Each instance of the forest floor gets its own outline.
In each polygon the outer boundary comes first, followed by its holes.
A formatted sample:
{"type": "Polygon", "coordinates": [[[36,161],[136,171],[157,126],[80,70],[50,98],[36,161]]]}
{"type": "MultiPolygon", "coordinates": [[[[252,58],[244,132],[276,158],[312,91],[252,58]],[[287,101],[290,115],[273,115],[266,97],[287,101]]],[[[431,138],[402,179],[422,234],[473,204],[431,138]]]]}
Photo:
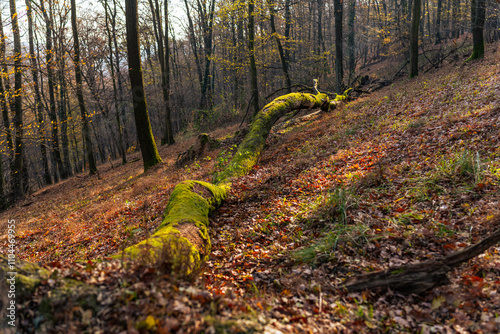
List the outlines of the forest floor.
{"type": "MultiPolygon", "coordinates": [[[[348,279],[360,274],[441,257],[473,244],[499,228],[491,224],[500,211],[500,52],[496,47],[487,50],[486,59],[468,64],[453,63],[411,80],[403,79],[381,90],[347,103],[328,114],[322,113],[275,127],[257,166],[247,175],[234,181],[228,200],[211,215],[212,252],[200,275],[189,283],[161,273],[158,268],[125,269],[119,261],[98,263],[89,260],[107,257],[147,237],[160,223],[170,192],[179,181],[190,179],[210,181],[212,173],[224,167],[233,152],[230,148],[209,152],[206,157],[179,169],[173,164],[177,156],[194,142],[194,138],[160,149],[164,163],[143,175],[141,159],[124,166],[107,164],[99,167],[99,176],[78,175],[62,183],[42,189],[18,205],[0,214],[0,229],[5,230],[8,218],[17,222],[18,257],[40,263],[59,273],[101,287],[100,312],[76,306],[54,315],[53,319],[31,319],[29,310],[39,304],[54,282],[44,282],[35,296],[23,305],[21,324],[26,332],[83,333],[215,333],[255,332],[276,333],[324,333],[343,332],[500,333],[500,247],[495,247],[451,272],[449,283],[419,295],[406,296],[393,292],[369,291],[347,294],[339,286],[348,279]]],[[[217,137],[232,133],[238,128],[231,127],[212,134],[217,137]]],[[[137,153],[128,159],[140,159],[137,153]]]]}

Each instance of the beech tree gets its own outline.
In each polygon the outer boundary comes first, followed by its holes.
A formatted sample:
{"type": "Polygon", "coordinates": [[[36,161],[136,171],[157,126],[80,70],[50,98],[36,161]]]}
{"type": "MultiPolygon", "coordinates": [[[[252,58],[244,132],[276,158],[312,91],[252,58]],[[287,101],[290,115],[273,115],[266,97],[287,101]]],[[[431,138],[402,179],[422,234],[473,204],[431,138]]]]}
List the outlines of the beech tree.
{"type": "Polygon", "coordinates": [[[473,39],[473,51],[471,55],[468,59],[468,61],[483,58],[484,56],[484,30],[486,7],[486,0],[471,0],[471,24],[473,39]]]}
{"type": "MultiPolygon", "coordinates": [[[[12,98],[12,94],[8,74],[9,72],[6,61],[6,48],[5,37],[3,27],[3,21],[0,15],[0,60],[2,61],[0,81],[0,87],[2,116],[7,145],[7,155],[9,163],[9,167],[12,171],[13,167],[14,143],[12,131],[10,123],[9,108],[13,108],[12,98]]],[[[2,182],[4,182],[3,175],[2,173],[2,182]]],[[[5,192],[5,188],[4,190],[3,195],[5,192]]]]}
{"type": "MultiPolygon", "coordinates": [[[[43,112],[42,99],[39,82],[39,74],[37,61],[37,57],[35,52],[34,35],[34,29],[32,9],[32,4],[30,0],[26,0],[27,15],[28,23],[28,29],[29,37],[28,35],[30,61],[34,95],[34,105],[33,109],[38,123],[37,126],[37,131],[39,138],[39,145],[42,158],[43,172],[43,177],[44,181],[47,185],[52,183],[47,155],[47,151],[44,136],[45,138],[45,133],[43,123],[43,112]]],[[[0,81],[0,87],[1,85],[1,79],[0,81]]]]}
{"type": "Polygon", "coordinates": [[[138,21],[137,0],[125,0],[126,17],[127,47],[130,83],[133,101],[134,116],[136,125],[137,134],[141,150],[145,171],[162,161],[158,152],[152,131],[145,95],[141,61],[140,50],[140,45],[138,29],[138,21]]]}
{"type": "Polygon", "coordinates": [[[76,92],[81,115],[83,131],[85,140],[85,149],[87,156],[89,167],[89,174],[92,175],[97,173],[97,168],[94,154],[92,141],[90,135],[88,116],[83,95],[83,82],[80,61],[80,49],[77,24],[76,19],[76,4],[75,0],[71,0],[71,18],[73,35],[74,51],[73,63],[75,68],[76,92]]]}
{"type": "Polygon", "coordinates": [[[23,177],[23,163],[24,155],[23,134],[24,130],[23,125],[23,104],[22,69],[22,59],[21,40],[19,28],[16,4],[16,0],[9,0],[10,8],[12,29],[14,44],[14,98],[14,117],[15,139],[14,160],[13,169],[11,170],[12,178],[12,185],[13,195],[16,200],[24,194],[23,177]]]}
{"type": "Polygon", "coordinates": [[[343,28],[342,30],[343,22],[343,0],[334,0],[335,22],[335,62],[336,84],[336,93],[341,94],[343,90],[343,28]]]}
{"type": "Polygon", "coordinates": [[[413,0],[413,5],[411,26],[410,35],[410,78],[414,77],[418,75],[418,43],[419,27],[421,12],[421,0],[413,0]]]}
{"type": "Polygon", "coordinates": [[[253,115],[257,115],[259,111],[259,95],[257,77],[257,70],[255,54],[255,22],[254,15],[255,5],[254,0],[249,0],[248,5],[248,44],[250,63],[250,69],[251,87],[252,95],[253,115]]]}
{"type": "Polygon", "coordinates": [[[53,36],[53,20],[52,11],[46,11],[45,0],[40,0],[40,7],[45,23],[45,52],[47,83],[49,92],[49,98],[47,111],[49,116],[51,128],[51,159],[55,162],[56,168],[53,173],[54,182],[59,182],[59,179],[67,179],[67,174],[65,169],[63,166],[63,162],[60,149],[59,140],[59,123],[57,117],[55,91],[54,59],[53,36]]]}

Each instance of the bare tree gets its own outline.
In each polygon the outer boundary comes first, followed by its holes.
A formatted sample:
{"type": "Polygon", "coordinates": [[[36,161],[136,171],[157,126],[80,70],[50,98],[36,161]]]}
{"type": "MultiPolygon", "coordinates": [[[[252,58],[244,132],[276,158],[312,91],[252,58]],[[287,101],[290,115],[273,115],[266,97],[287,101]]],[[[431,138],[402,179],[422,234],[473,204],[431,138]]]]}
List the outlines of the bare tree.
{"type": "Polygon", "coordinates": [[[147,170],[162,161],[159,155],[153,135],[148,112],[144,88],[140,52],[140,45],[138,29],[138,23],[137,0],[125,0],[126,16],[127,45],[130,81],[134,107],[134,114],[137,132],[138,137],[144,164],[144,169],[147,170]]]}

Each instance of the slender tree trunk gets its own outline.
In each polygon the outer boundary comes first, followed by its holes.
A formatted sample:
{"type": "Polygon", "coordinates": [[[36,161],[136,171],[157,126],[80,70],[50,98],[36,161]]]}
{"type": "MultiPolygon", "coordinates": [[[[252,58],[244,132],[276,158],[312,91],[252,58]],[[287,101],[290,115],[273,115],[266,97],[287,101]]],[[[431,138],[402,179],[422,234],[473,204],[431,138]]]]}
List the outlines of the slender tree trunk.
{"type": "MultiPolygon", "coordinates": [[[[116,53],[115,58],[116,75],[118,87],[118,93],[120,98],[123,98],[124,95],[123,90],[123,84],[120,66],[121,62],[118,44],[117,39],[116,25],[117,7],[117,0],[113,0],[113,9],[112,22],[113,40],[114,48],[116,53]]],[[[129,137],[127,127],[126,109],[122,101],[120,104],[120,111],[121,119],[123,119],[123,135],[124,147],[125,155],[129,147],[129,137]]],[[[124,158],[124,159],[126,163],[126,158],[124,158]]]]}
{"type": "Polygon", "coordinates": [[[349,67],[348,65],[349,73],[349,80],[348,84],[351,84],[355,76],[356,61],[355,56],[355,26],[356,4],[356,0],[349,0],[348,7],[349,5],[348,22],[349,33],[347,42],[348,48],[348,53],[349,67]]]}
{"type": "Polygon", "coordinates": [[[80,64],[80,49],[76,16],[76,4],[75,0],[71,0],[71,18],[73,35],[74,51],[73,61],[75,69],[76,91],[78,101],[81,115],[83,132],[85,139],[85,148],[89,165],[89,174],[92,175],[98,172],[93,151],[93,146],[90,133],[88,118],[83,93],[83,82],[80,64]]]}
{"type": "MultiPolygon", "coordinates": [[[[127,163],[126,157],[126,153],[123,142],[123,132],[121,123],[120,110],[118,99],[118,94],[116,81],[115,66],[113,58],[113,37],[115,25],[115,17],[110,17],[110,10],[107,0],[103,4],[105,9],[106,25],[106,29],[108,37],[109,58],[109,62],[113,87],[113,93],[115,110],[115,114],[118,132],[118,147],[120,154],[122,158],[122,165],[127,163]],[[113,28],[113,34],[111,31],[109,21],[110,21],[113,28]]],[[[117,49],[114,50],[118,53],[117,49]]]]}
{"type": "Polygon", "coordinates": [[[440,44],[441,42],[441,25],[442,5],[442,1],[444,0],[437,0],[436,22],[435,33],[435,44],[440,44]]]}
{"type": "Polygon", "coordinates": [[[452,18],[451,22],[452,28],[451,26],[452,32],[452,38],[459,38],[460,34],[460,21],[461,21],[459,16],[460,10],[460,0],[449,0],[450,2],[452,1],[452,18]]]}
{"type": "Polygon", "coordinates": [[[49,90],[49,104],[48,113],[51,123],[51,153],[52,159],[55,163],[56,169],[54,172],[54,182],[59,182],[59,176],[64,175],[62,159],[59,146],[59,125],[57,117],[55,96],[54,81],[53,44],[53,36],[52,18],[45,9],[45,0],[41,0],[41,8],[46,25],[46,45],[45,49],[46,55],[46,62],[47,82],[49,90]]]}
{"type": "Polygon", "coordinates": [[[270,23],[272,35],[274,36],[276,42],[281,63],[283,72],[285,76],[285,80],[286,88],[287,93],[291,93],[291,83],[290,76],[288,70],[288,66],[287,62],[281,42],[280,38],[277,32],[275,22],[276,11],[275,7],[274,0],[268,0],[268,3],[270,11],[270,23]]]}
{"type": "Polygon", "coordinates": [[[184,0],[188,20],[189,34],[189,38],[193,52],[194,57],[197,70],[198,78],[200,86],[200,92],[203,81],[201,67],[199,57],[197,44],[195,35],[194,31],[194,27],[190,13],[189,5],[188,4],[187,0],[184,0]]]}
{"type": "Polygon", "coordinates": [[[485,18],[486,4],[486,0],[472,0],[471,5],[471,19],[473,39],[473,52],[467,61],[483,58],[484,56],[484,30],[485,18]]]}
{"type": "Polygon", "coordinates": [[[68,99],[67,92],[67,88],[65,75],[64,70],[65,72],[66,64],[64,54],[65,53],[63,41],[64,36],[61,31],[59,38],[59,52],[56,53],[56,58],[59,65],[59,92],[60,96],[59,107],[59,117],[61,125],[61,139],[62,149],[63,167],[63,172],[62,179],[68,178],[71,174],[71,165],[69,157],[69,142],[67,133],[68,127],[68,119],[66,105],[66,100],[68,99]]]}
{"type": "Polygon", "coordinates": [[[234,10],[233,13],[234,13],[231,17],[231,36],[233,52],[233,62],[231,74],[233,81],[232,89],[233,95],[233,108],[238,111],[239,108],[239,95],[240,87],[238,75],[238,69],[240,64],[238,61],[239,52],[238,51],[237,28],[235,17],[239,17],[239,9],[236,1],[232,0],[232,5],[234,10]]]}
{"type": "Polygon", "coordinates": [[[0,84],[1,104],[3,123],[7,141],[7,147],[8,151],[7,153],[9,164],[9,168],[13,170],[13,165],[14,143],[12,131],[10,121],[9,111],[10,101],[11,92],[8,74],[9,72],[8,68],[6,64],[6,52],[5,37],[3,27],[3,20],[0,14],[0,59],[3,64],[1,67],[0,84]],[[5,77],[5,87],[4,89],[3,80],[5,77]]]}
{"type": "Polygon", "coordinates": [[[149,117],[145,95],[140,54],[140,45],[138,29],[138,23],[137,0],[125,0],[126,16],[127,45],[130,81],[134,107],[134,113],[138,138],[144,163],[144,169],[146,170],[162,161],[159,155],[153,135],[149,117]]]}
{"type": "Polygon", "coordinates": [[[248,5],[248,34],[250,62],[251,89],[252,93],[253,107],[253,115],[255,116],[259,111],[259,97],[257,77],[257,70],[255,56],[255,27],[254,16],[255,0],[249,0],[248,5]]]}
{"type": "Polygon", "coordinates": [[[410,36],[410,79],[418,75],[418,37],[420,20],[421,12],[421,0],[413,0],[413,9],[410,36]]]}
{"type": "Polygon", "coordinates": [[[32,76],[34,91],[34,108],[38,123],[37,130],[38,130],[40,149],[42,157],[43,173],[43,179],[45,185],[52,183],[45,144],[45,135],[42,108],[42,104],[39,84],[38,67],[37,57],[35,53],[34,38],[34,31],[32,13],[31,2],[30,0],[26,0],[27,16],[28,20],[30,64],[32,68],[32,76]]]}
{"type": "Polygon", "coordinates": [[[325,49],[324,41],[323,36],[323,27],[322,20],[324,8],[324,2],[321,0],[316,0],[317,4],[317,12],[318,10],[317,17],[317,32],[318,36],[317,51],[318,56],[320,56],[325,49]]]}
{"type": "Polygon", "coordinates": [[[241,72],[240,72],[243,68],[244,60],[246,53],[246,46],[244,32],[244,18],[246,10],[243,2],[236,0],[237,8],[237,48],[236,50],[237,54],[238,74],[235,78],[238,82],[236,91],[237,97],[237,102],[238,108],[244,108],[245,102],[244,100],[245,96],[245,84],[241,78],[241,72]]]}
{"type": "Polygon", "coordinates": [[[197,0],[198,8],[200,15],[201,23],[201,27],[203,34],[205,61],[205,66],[203,78],[203,82],[201,88],[200,109],[212,109],[213,105],[213,97],[211,93],[212,89],[210,83],[210,70],[213,46],[212,48],[213,38],[213,24],[215,5],[215,0],[210,0],[208,12],[200,0],[197,0]]]}
{"type": "Polygon", "coordinates": [[[10,0],[11,21],[14,43],[14,76],[15,80],[14,89],[14,107],[14,127],[16,132],[15,137],[14,162],[14,167],[11,172],[12,178],[11,177],[13,194],[15,199],[23,196],[24,192],[23,181],[23,161],[24,155],[23,151],[24,147],[22,142],[23,138],[23,125],[22,102],[23,93],[22,92],[22,64],[21,41],[17,15],[16,0],[10,0]]]}
{"type": "Polygon", "coordinates": [[[343,0],[334,0],[335,22],[335,61],[336,83],[336,90],[338,94],[341,94],[343,90],[343,28],[343,0]]]}
{"type": "Polygon", "coordinates": [[[291,0],[285,0],[285,18],[284,16],[285,21],[284,42],[285,47],[284,54],[284,58],[289,68],[290,66],[290,60],[289,43],[291,27],[292,20],[291,15],[291,0]]]}
{"type": "Polygon", "coordinates": [[[165,112],[165,131],[164,136],[162,140],[162,144],[171,145],[175,143],[172,126],[171,116],[170,99],[170,54],[169,31],[169,21],[168,4],[168,0],[164,0],[165,31],[165,86],[164,90],[165,112]]]}

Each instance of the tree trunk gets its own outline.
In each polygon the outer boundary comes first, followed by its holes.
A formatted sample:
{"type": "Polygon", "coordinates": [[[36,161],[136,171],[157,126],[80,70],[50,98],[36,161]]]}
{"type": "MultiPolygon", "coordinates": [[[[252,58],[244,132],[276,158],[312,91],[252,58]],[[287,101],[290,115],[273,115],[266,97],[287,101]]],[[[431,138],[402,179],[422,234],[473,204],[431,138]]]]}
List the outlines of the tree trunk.
{"type": "Polygon", "coordinates": [[[73,35],[74,53],[73,61],[75,68],[76,92],[80,110],[82,123],[83,132],[85,139],[85,149],[87,156],[89,167],[89,174],[92,175],[97,173],[97,168],[93,150],[93,146],[91,138],[88,119],[83,92],[83,82],[80,64],[80,50],[76,14],[76,4],[75,0],[71,0],[71,18],[73,35]]]}
{"type": "Polygon", "coordinates": [[[59,176],[64,176],[62,159],[59,146],[59,130],[57,117],[54,84],[54,75],[53,52],[54,54],[53,45],[53,39],[52,18],[45,9],[45,0],[41,0],[41,10],[43,14],[46,26],[46,64],[47,80],[49,91],[49,102],[48,113],[51,123],[51,153],[52,159],[55,163],[56,169],[54,172],[54,182],[59,182],[59,176]]]}
{"type": "Polygon", "coordinates": [[[460,26],[461,22],[460,15],[460,0],[450,0],[452,8],[452,14],[451,12],[452,17],[451,21],[450,19],[452,34],[452,38],[456,38],[455,39],[460,37],[460,26]]]}
{"type": "Polygon", "coordinates": [[[210,85],[210,70],[212,54],[213,32],[213,26],[215,6],[215,0],[210,0],[208,12],[200,0],[197,0],[198,8],[203,36],[204,45],[205,63],[205,67],[201,89],[200,109],[212,109],[213,106],[212,85],[210,85]]]}
{"type": "Polygon", "coordinates": [[[441,25],[442,5],[442,1],[444,0],[437,0],[437,10],[436,15],[435,40],[435,44],[440,44],[441,42],[441,25]]]}
{"type": "Polygon", "coordinates": [[[287,60],[285,57],[284,51],[282,46],[281,41],[276,29],[275,22],[275,17],[276,13],[275,4],[272,2],[275,0],[268,0],[268,3],[270,11],[270,23],[272,35],[274,36],[276,42],[281,63],[283,72],[285,76],[285,82],[286,88],[287,93],[291,93],[291,83],[290,76],[288,71],[288,67],[287,60]]]}
{"type": "Polygon", "coordinates": [[[413,0],[413,9],[411,25],[410,36],[410,79],[418,75],[418,40],[419,28],[421,12],[421,0],[413,0]]]}
{"type": "Polygon", "coordinates": [[[3,22],[0,10],[0,59],[2,62],[0,80],[0,96],[2,100],[0,101],[1,105],[4,130],[6,134],[8,152],[7,153],[9,164],[9,168],[12,169],[13,167],[14,142],[10,123],[9,109],[11,92],[8,74],[9,72],[8,68],[6,64],[6,52],[5,37],[3,27],[3,22]],[[5,87],[4,89],[3,80],[5,77],[5,87]]]}
{"type": "MultiPolygon", "coordinates": [[[[413,264],[390,268],[384,271],[371,273],[355,277],[347,282],[344,286],[349,292],[378,289],[385,290],[389,289],[398,291],[407,294],[424,292],[436,286],[450,283],[448,282],[447,273],[461,264],[479,255],[500,241],[500,230],[498,230],[478,243],[470,246],[465,249],[439,259],[413,264]]],[[[496,221],[491,222],[492,227],[500,223],[500,217],[496,217],[496,221]]]]}
{"type": "MultiPolygon", "coordinates": [[[[32,76],[34,91],[34,114],[36,115],[38,123],[37,129],[39,137],[39,144],[42,157],[43,173],[44,184],[47,185],[52,183],[48,162],[45,144],[45,135],[42,108],[42,103],[39,84],[38,67],[37,58],[35,53],[34,38],[34,31],[32,13],[31,2],[30,0],[26,0],[27,16],[28,20],[30,64],[32,68],[32,76]]],[[[0,80],[0,89],[2,85],[0,80]]]]}
{"type": "Polygon", "coordinates": [[[356,62],[355,55],[355,28],[356,6],[356,0],[349,0],[348,6],[349,6],[348,20],[348,24],[349,32],[347,44],[348,48],[348,52],[349,66],[348,65],[349,73],[349,80],[348,84],[350,85],[355,77],[356,62]]]}
{"type": "Polygon", "coordinates": [[[14,76],[15,80],[14,89],[14,126],[16,133],[15,132],[14,165],[11,174],[12,187],[14,199],[16,199],[23,196],[24,192],[23,181],[23,161],[24,155],[23,151],[24,147],[23,142],[23,125],[22,102],[23,98],[22,85],[22,66],[21,41],[17,15],[16,0],[9,0],[10,6],[11,20],[14,43],[14,76]]]}
{"type": "MultiPolygon", "coordinates": [[[[116,52],[115,59],[116,76],[118,88],[118,93],[120,98],[124,97],[121,71],[120,66],[121,62],[119,49],[117,40],[116,25],[116,17],[118,13],[117,8],[117,0],[113,0],[113,10],[112,21],[113,41],[115,52],[116,52]]],[[[126,153],[128,149],[129,145],[129,137],[127,129],[127,120],[125,112],[126,110],[122,101],[120,104],[120,113],[121,119],[123,119],[123,131],[124,153],[123,162],[126,163],[126,153]]]]}
{"type": "Polygon", "coordinates": [[[71,174],[71,165],[69,157],[69,141],[67,132],[68,126],[68,119],[66,105],[66,101],[69,100],[68,95],[65,74],[64,72],[66,67],[66,64],[64,55],[65,53],[63,41],[64,35],[61,33],[59,36],[59,52],[56,52],[56,59],[59,64],[59,91],[60,95],[59,102],[59,117],[61,124],[61,141],[62,147],[63,169],[63,179],[68,178],[71,174]]]}
{"type": "MultiPolygon", "coordinates": [[[[118,147],[120,154],[122,158],[122,164],[127,164],[126,153],[123,141],[123,133],[120,114],[120,108],[118,100],[118,94],[117,87],[115,70],[115,66],[113,58],[113,37],[115,33],[116,22],[115,19],[116,11],[110,18],[110,10],[107,0],[103,4],[105,11],[106,25],[106,29],[108,37],[109,59],[109,64],[110,68],[113,87],[113,95],[115,111],[115,114],[118,132],[118,147]],[[113,34],[111,31],[109,21],[110,21],[113,28],[113,34]]],[[[117,49],[114,50],[118,53],[117,49]]]]}
{"type": "Polygon", "coordinates": [[[257,77],[257,70],[255,56],[255,44],[254,46],[255,34],[254,9],[255,5],[254,0],[249,0],[248,5],[248,40],[250,63],[251,89],[252,93],[253,109],[253,115],[256,116],[259,111],[259,95],[257,77]]]}
{"type": "Polygon", "coordinates": [[[253,167],[264,148],[267,137],[274,123],[282,116],[294,110],[301,109],[321,108],[326,111],[329,107],[329,99],[327,95],[321,94],[316,95],[299,93],[292,93],[278,98],[264,107],[255,117],[245,138],[239,146],[235,155],[224,171],[214,177],[213,184],[197,181],[185,181],[176,186],[170,198],[165,211],[165,217],[161,225],[151,237],[139,243],[124,250],[125,255],[136,258],[148,253],[153,254],[164,247],[165,243],[169,243],[176,240],[186,245],[190,252],[184,255],[184,261],[190,261],[190,268],[197,268],[201,261],[206,259],[210,252],[210,240],[208,234],[208,216],[209,212],[219,206],[225,198],[229,189],[231,180],[236,177],[244,175],[253,167]]]}
{"type": "Polygon", "coordinates": [[[127,42],[127,47],[129,68],[129,72],[134,109],[134,114],[138,138],[143,159],[145,171],[162,161],[158,153],[151,126],[148,112],[144,88],[140,52],[140,45],[138,29],[138,23],[137,0],[125,0],[126,18],[127,42]]]}
{"type": "Polygon", "coordinates": [[[343,90],[343,28],[343,0],[334,0],[335,22],[335,61],[336,83],[336,90],[339,95],[343,90]]]}
{"type": "Polygon", "coordinates": [[[173,145],[175,142],[173,133],[171,117],[170,98],[170,55],[169,32],[169,25],[168,0],[164,0],[165,32],[165,86],[164,90],[165,112],[165,131],[164,136],[162,140],[162,144],[173,145]]]}
{"type": "Polygon", "coordinates": [[[473,52],[467,60],[468,61],[479,59],[484,57],[484,33],[483,35],[485,21],[486,1],[484,0],[472,0],[471,5],[471,19],[473,39],[473,52]]]}
{"type": "Polygon", "coordinates": [[[189,38],[191,45],[194,57],[197,70],[198,78],[200,86],[200,92],[203,81],[201,67],[199,58],[198,49],[197,43],[194,31],[194,27],[190,13],[189,5],[188,4],[187,0],[184,0],[188,20],[189,34],[189,38]]]}

